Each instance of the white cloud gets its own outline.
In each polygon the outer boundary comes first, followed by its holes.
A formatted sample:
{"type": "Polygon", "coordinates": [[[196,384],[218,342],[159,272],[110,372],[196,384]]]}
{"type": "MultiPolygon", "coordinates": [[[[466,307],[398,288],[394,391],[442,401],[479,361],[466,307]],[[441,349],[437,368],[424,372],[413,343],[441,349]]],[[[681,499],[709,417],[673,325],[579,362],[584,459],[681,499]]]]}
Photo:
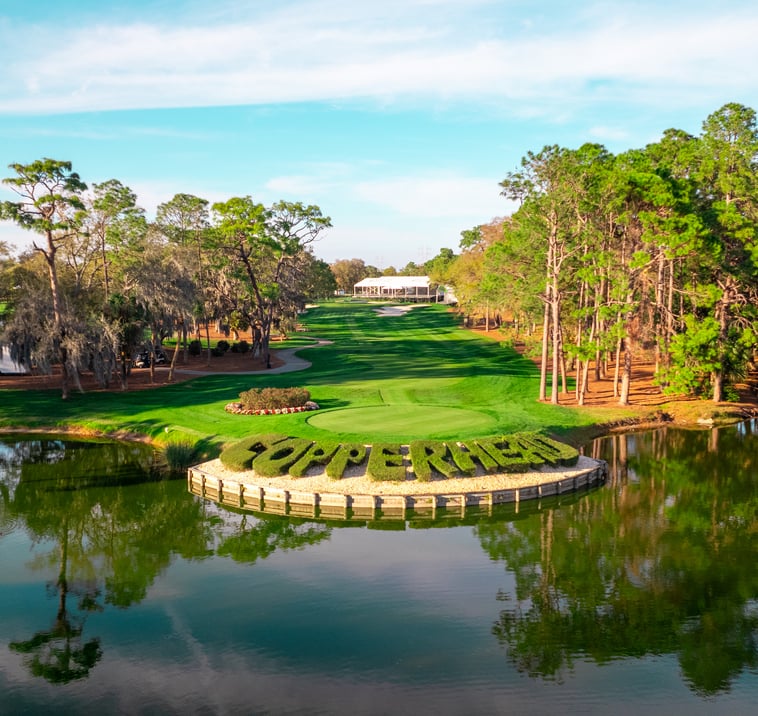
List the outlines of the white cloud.
{"type": "Polygon", "coordinates": [[[11,253],[15,254],[30,248],[34,239],[40,237],[32,232],[24,230],[13,223],[5,221],[0,221],[0,243],[5,243],[9,246],[11,253]]]}
{"type": "Polygon", "coordinates": [[[419,218],[458,218],[479,217],[479,221],[485,221],[492,217],[509,213],[512,209],[510,203],[500,196],[497,181],[482,178],[447,175],[442,174],[399,177],[380,180],[362,181],[355,186],[355,194],[361,200],[382,206],[395,212],[419,218]]]}
{"type": "Polygon", "coordinates": [[[629,139],[629,133],[626,129],[606,126],[593,126],[588,131],[589,135],[593,138],[600,141],[605,141],[609,140],[616,141],[623,141],[629,139]]]}
{"type": "Polygon", "coordinates": [[[306,166],[307,172],[299,174],[277,176],[270,179],[265,183],[264,190],[268,195],[286,199],[293,198],[303,201],[315,201],[335,190],[344,192],[354,179],[357,168],[345,163],[335,162],[321,162],[306,166]]]}
{"type": "Polygon", "coordinates": [[[213,203],[226,201],[233,195],[224,193],[215,189],[210,189],[197,183],[193,180],[186,185],[178,185],[175,179],[162,181],[144,180],[124,181],[137,196],[137,204],[144,209],[150,219],[154,218],[157,206],[172,199],[178,193],[190,194],[209,201],[209,209],[213,203]]]}
{"type": "Polygon", "coordinates": [[[744,70],[758,62],[758,9],[724,10],[715,18],[694,8],[690,14],[663,15],[664,10],[625,15],[611,5],[605,14],[576,15],[568,32],[561,33],[503,6],[500,33],[483,24],[467,2],[442,2],[431,12],[427,2],[370,5],[343,2],[297,3],[259,16],[227,18],[222,12],[213,24],[192,17],[169,24],[153,22],[42,29],[5,25],[5,37],[0,37],[0,60],[6,55],[4,77],[0,79],[0,112],[65,112],[128,108],[206,106],[339,99],[391,99],[417,102],[471,98],[503,104],[513,100],[541,111],[584,99],[655,101],[662,88],[671,88],[670,101],[688,102],[706,95],[721,96],[725,89],[754,91],[758,86],[755,74],[744,70]]]}

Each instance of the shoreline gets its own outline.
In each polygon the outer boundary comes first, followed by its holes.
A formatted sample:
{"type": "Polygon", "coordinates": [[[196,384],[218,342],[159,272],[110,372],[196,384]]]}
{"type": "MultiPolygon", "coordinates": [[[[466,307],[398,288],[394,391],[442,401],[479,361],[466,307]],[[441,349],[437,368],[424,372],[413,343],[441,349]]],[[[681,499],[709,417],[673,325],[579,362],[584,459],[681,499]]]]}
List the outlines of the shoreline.
{"type": "Polygon", "coordinates": [[[252,470],[236,472],[225,467],[218,458],[194,465],[188,469],[211,475],[227,483],[232,482],[258,486],[271,490],[285,490],[309,492],[326,492],[338,494],[383,495],[423,495],[504,490],[537,486],[574,477],[598,468],[603,462],[580,454],[576,464],[570,467],[545,465],[541,468],[515,473],[485,473],[479,468],[476,475],[452,478],[434,475],[428,482],[409,477],[400,481],[374,480],[367,476],[365,465],[349,469],[342,478],[328,478],[323,468],[317,468],[301,478],[284,475],[276,477],[266,477],[258,475],[252,470]]]}
{"type": "MultiPolygon", "coordinates": [[[[713,405],[714,410],[711,417],[688,420],[681,420],[664,412],[654,416],[649,413],[570,429],[559,435],[552,434],[547,436],[578,448],[591,440],[618,433],[661,428],[667,426],[685,429],[703,429],[726,426],[747,420],[758,418],[758,407],[744,404],[732,404],[713,405]]],[[[12,426],[0,425],[0,434],[24,433],[29,434],[57,434],[132,442],[148,443],[157,448],[165,447],[170,442],[143,433],[119,430],[109,431],[68,424],[64,425],[12,426]]]]}
{"type": "Polygon", "coordinates": [[[438,509],[457,510],[462,514],[470,507],[491,509],[496,505],[533,500],[589,489],[604,484],[609,474],[606,462],[581,455],[573,467],[548,467],[521,473],[478,474],[470,477],[452,478],[434,477],[430,480],[376,481],[368,477],[363,469],[338,479],[329,478],[322,469],[300,478],[285,476],[267,478],[256,475],[252,470],[236,472],[227,469],[216,459],[189,468],[187,472],[187,491],[203,498],[238,509],[289,516],[331,519],[405,519],[407,511],[431,513],[434,518],[438,509]]]}

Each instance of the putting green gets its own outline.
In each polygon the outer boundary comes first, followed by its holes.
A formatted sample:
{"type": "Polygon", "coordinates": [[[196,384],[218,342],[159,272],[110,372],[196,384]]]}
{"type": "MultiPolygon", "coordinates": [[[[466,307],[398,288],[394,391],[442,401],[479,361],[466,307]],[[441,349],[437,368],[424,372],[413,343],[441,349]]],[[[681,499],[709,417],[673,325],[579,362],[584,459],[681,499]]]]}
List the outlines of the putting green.
{"type": "Polygon", "coordinates": [[[352,433],[385,436],[406,434],[410,437],[429,437],[441,434],[453,434],[457,431],[475,431],[485,434],[494,430],[497,424],[495,419],[486,414],[471,410],[449,407],[414,405],[389,405],[335,410],[316,414],[308,418],[307,422],[317,428],[343,434],[352,433]]]}

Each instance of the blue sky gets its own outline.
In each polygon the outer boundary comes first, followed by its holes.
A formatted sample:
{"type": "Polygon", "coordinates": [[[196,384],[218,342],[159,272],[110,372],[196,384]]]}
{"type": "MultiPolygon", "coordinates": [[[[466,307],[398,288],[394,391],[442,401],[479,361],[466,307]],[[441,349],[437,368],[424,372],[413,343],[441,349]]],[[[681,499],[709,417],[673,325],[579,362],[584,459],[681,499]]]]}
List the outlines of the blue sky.
{"type": "MultiPolygon", "coordinates": [[[[333,0],[227,1],[162,0],[122,2],[63,0],[28,3],[0,1],[0,176],[9,176],[8,164],[46,157],[69,160],[88,184],[116,178],[131,187],[148,213],[180,191],[217,201],[247,194],[266,204],[282,199],[317,203],[334,224],[314,249],[326,261],[356,257],[381,267],[424,261],[446,246],[457,250],[461,231],[512,211],[499,192],[498,182],[517,167],[522,156],[549,143],[572,147],[596,140],[616,153],[654,141],[670,126],[698,134],[705,117],[731,100],[758,109],[758,5],[753,1],[532,2],[517,0],[384,0],[380,3],[333,0]]],[[[0,239],[18,247],[29,246],[29,234],[0,222],[0,239]]],[[[14,198],[3,187],[0,198],[14,198]]]]}

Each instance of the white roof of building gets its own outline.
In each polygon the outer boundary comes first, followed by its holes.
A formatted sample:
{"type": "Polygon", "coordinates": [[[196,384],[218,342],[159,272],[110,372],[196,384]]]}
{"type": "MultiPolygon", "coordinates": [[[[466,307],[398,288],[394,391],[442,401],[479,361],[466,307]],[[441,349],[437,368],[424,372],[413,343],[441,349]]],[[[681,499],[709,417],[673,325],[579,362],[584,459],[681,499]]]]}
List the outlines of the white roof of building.
{"type": "Polygon", "coordinates": [[[410,287],[428,287],[430,283],[429,276],[383,276],[375,278],[365,278],[356,284],[356,287],[379,287],[393,289],[398,289],[410,287]]]}

